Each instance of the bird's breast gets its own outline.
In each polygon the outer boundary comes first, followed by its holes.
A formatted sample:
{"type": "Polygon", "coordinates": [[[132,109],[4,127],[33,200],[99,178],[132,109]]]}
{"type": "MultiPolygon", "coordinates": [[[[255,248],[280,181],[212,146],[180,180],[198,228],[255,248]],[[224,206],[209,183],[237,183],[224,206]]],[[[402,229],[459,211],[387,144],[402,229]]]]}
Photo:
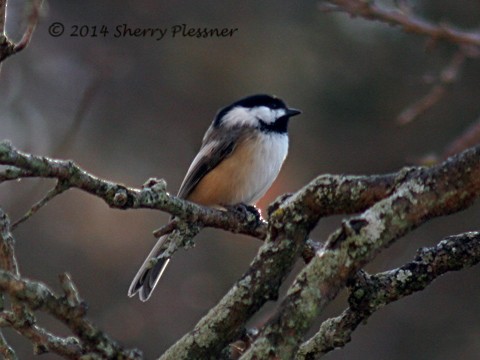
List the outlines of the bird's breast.
{"type": "Polygon", "coordinates": [[[288,152],[288,138],[286,134],[270,133],[262,133],[255,136],[248,137],[238,144],[232,153],[202,178],[187,199],[194,202],[208,206],[219,205],[232,205],[240,203],[252,204],[262,197],[272,184],[279,172],[288,152]]]}

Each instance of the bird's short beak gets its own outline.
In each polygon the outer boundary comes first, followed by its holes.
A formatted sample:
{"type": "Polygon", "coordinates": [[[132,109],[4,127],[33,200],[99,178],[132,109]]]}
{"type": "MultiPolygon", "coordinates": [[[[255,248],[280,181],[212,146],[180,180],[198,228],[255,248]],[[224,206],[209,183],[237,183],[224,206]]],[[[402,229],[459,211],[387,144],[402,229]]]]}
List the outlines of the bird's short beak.
{"type": "Polygon", "coordinates": [[[286,111],[286,115],[289,117],[291,117],[301,114],[301,111],[296,109],[290,108],[289,107],[286,111]]]}

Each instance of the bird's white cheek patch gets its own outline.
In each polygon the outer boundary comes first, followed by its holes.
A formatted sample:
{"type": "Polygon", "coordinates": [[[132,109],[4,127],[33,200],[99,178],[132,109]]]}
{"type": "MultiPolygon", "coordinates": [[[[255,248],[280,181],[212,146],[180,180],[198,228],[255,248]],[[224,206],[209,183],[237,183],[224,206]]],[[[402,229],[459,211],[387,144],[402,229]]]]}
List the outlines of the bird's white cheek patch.
{"type": "Polygon", "coordinates": [[[256,127],[258,120],[253,116],[251,112],[247,109],[243,107],[235,107],[227,113],[224,117],[222,121],[223,125],[227,127],[246,126],[256,127]]]}

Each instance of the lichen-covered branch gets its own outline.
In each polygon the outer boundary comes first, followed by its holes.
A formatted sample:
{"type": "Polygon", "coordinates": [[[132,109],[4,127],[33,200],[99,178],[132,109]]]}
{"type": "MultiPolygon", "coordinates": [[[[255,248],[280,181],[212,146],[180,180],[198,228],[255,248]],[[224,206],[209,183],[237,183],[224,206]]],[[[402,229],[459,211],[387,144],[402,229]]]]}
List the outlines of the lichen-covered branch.
{"type": "MultiPolygon", "coordinates": [[[[10,300],[12,311],[6,310],[3,306],[0,310],[0,327],[11,327],[31,341],[35,347],[35,353],[41,353],[51,351],[70,359],[76,359],[84,355],[89,355],[91,359],[141,359],[141,354],[136,350],[125,350],[85,318],[86,312],[86,305],[80,298],[75,286],[69,276],[65,274],[59,278],[65,295],[56,295],[45,284],[21,278],[13,249],[14,239],[10,231],[10,222],[8,217],[0,208],[0,292],[2,296],[2,305],[4,296],[8,296],[10,300]],[[35,324],[35,317],[33,312],[41,310],[48,313],[69,327],[76,338],[63,338],[52,334],[35,324]]],[[[14,360],[15,354],[0,333],[0,351],[14,360]]]]}
{"type": "MultiPolygon", "coordinates": [[[[19,320],[13,313],[4,311],[5,312],[0,313],[0,327],[7,327],[12,328],[27,339],[30,340],[34,348],[34,354],[39,355],[47,352],[51,352],[62,356],[68,359],[77,359],[85,353],[82,347],[77,339],[73,337],[67,338],[63,338],[52,334],[46,330],[34,324],[27,324],[23,321],[19,320]]],[[[95,354],[93,354],[92,359],[95,359],[95,354]]]]}
{"type": "Polygon", "coordinates": [[[0,354],[4,359],[9,360],[17,360],[18,358],[15,352],[6,341],[5,336],[4,338],[3,333],[0,332],[0,354]]]}
{"type": "MultiPolygon", "coordinates": [[[[16,276],[19,276],[19,272],[17,260],[16,261],[14,246],[15,242],[10,230],[10,221],[6,213],[0,207],[0,268],[10,272],[16,276]]],[[[8,344],[2,332],[0,332],[0,350],[6,359],[16,359],[16,354],[12,348],[8,344]]],[[[16,315],[20,317],[29,313],[21,304],[17,304],[13,300],[11,306],[16,315]]],[[[3,293],[0,293],[0,310],[4,312],[5,306],[5,297],[3,293]]]]}
{"type": "Polygon", "coordinates": [[[0,271],[0,290],[8,295],[13,299],[23,304],[27,304],[32,311],[43,311],[51,315],[65,324],[73,333],[78,339],[84,350],[84,353],[94,352],[107,359],[140,359],[141,355],[135,350],[124,350],[121,346],[92,324],[89,320],[85,319],[86,309],[86,304],[82,301],[72,301],[72,296],[59,296],[53,293],[48,287],[41,283],[35,281],[17,278],[10,273],[5,271],[0,271]]]}
{"type": "MultiPolygon", "coordinates": [[[[290,288],[277,313],[262,330],[260,336],[241,359],[252,359],[270,356],[288,359],[296,352],[299,344],[315,318],[345,285],[348,279],[383,249],[393,242],[431,218],[449,214],[468,207],[480,194],[480,146],[449,159],[445,162],[432,168],[413,168],[407,172],[404,181],[391,195],[375,204],[360,215],[342,223],[342,227],[330,236],[325,246],[300,273],[290,288]]],[[[316,215],[306,216],[297,213],[286,218],[284,214],[278,215],[282,221],[278,224],[276,241],[280,238],[295,239],[298,233],[309,227],[316,215]]],[[[274,224],[276,219],[270,219],[274,224]]]]}
{"type": "Polygon", "coordinates": [[[355,213],[363,210],[383,198],[388,196],[403,179],[406,172],[402,171],[398,174],[391,174],[383,176],[348,176],[322,175],[293,195],[274,205],[269,211],[271,215],[268,236],[246,273],[239,279],[219,303],[187,334],[162,355],[160,359],[179,359],[208,358],[218,353],[243,331],[245,324],[255,312],[259,310],[265,302],[277,299],[280,285],[291,269],[303,247],[306,237],[321,216],[345,213],[355,213]],[[295,237],[288,238],[277,230],[284,226],[295,230],[295,237]],[[308,219],[308,226],[300,228],[295,225],[303,219],[308,219]]]}
{"type": "Polygon", "coordinates": [[[201,227],[212,227],[249,235],[262,239],[266,237],[266,223],[257,219],[235,211],[223,211],[198,205],[178,198],[166,192],[166,181],[152,179],[146,182],[141,189],[130,188],[124,185],[101,179],[87,172],[72,161],[60,160],[23,153],[14,148],[8,141],[2,141],[0,145],[0,165],[10,166],[7,170],[0,173],[0,182],[28,177],[53,178],[59,180],[63,187],[79,189],[103,199],[110,207],[123,210],[130,209],[152,209],[165,211],[191,224],[195,224],[201,227]]]}
{"type": "MultiPolygon", "coordinates": [[[[113,208],[124,209],[146,208],[166,211],[180,219],[161,231],[179,233],[193,231],[192,236],[203,226],[211,226],[254,235],[265,240],[250,267],[225,296],[193,329],[162,355],[161,359],[179,359],[206,358],[220,354],[229,343],[236,340],[244,330],[246,322],[269,300],[276,300],[280,286],[304,248],[310,232],[321,218],[329,215],[363,213],[343,223],[342,227],[332,234],[323,248],[310,256],[310,262],[297,278],[283,301],[279,311],[260,332],[259,337],[244,355],[244,359],[273,356],[291,358],[296,352],[312,322],[328,302],[333,299],[351,276],[389,244],[432,217],[448,214],[469,206],[480,193],[480,148],[471,149],[433,168],[418,167],[406,168],[394,174],[371,176],[352,176],[322,175],[294,194],[281,197],[270,206],[268,223],[245,219],[244,215],[201,207],[167,194],[164,181],[151,180],[141,189],[135,189],[97,178],[70,161],[57,160],[21,153],[4,141],[0,146],[0,163],[9,167],[2,177],[7,180],[29,176],[55,178],[67,188],[77,188],[101,198],[113,208]]],[[[67,321],[57,311],[62,308],[56,303],[55,310],[44,303],[40,306],[28,299],[9,293],[14,300],[26,303],[33,310],[40,308],[63,321],[67,321]]],[[[90,324],[82,318],[80,329],[69,320],[72,331],[80,339],[89,339],[90,324]]],[[[78,305],[74,291],[67,280],[64,288],[70,299],[78,305]]],[[[3,277],[9,273],[0,273],[0,290],[3,277]]],[[[22,284],[21,280],[9,279],[7,283],[18,281],[22,284]]]]}
{"type": "Polygon", "coordinates": [[[14,245],[15,241],[10,231],[10,221],[6,213],[0,208],[0,268],[10,272],[18,276],[19,274],[18,266],[16,258],[14,252],[14,245]]]}
{"type": "Polygon", "coordinates": [[[340,316],[324,321],[319,330],[312,338],[302,344],[296,356],[296,360],[318,359],[333,349],[345,346],[351,339],[351,335],[360,324],[364,323],[372,314],[390,303],[422,290],[437,278],[447,272],[456,271],[478,264],[480,260],[480,232],[471,232],[448,237],[435,246],[419,250],[415,259],[399,268],[373,275],[369,275],[361,271],[353,278],[350,285],[349,307],[340,316]]]}

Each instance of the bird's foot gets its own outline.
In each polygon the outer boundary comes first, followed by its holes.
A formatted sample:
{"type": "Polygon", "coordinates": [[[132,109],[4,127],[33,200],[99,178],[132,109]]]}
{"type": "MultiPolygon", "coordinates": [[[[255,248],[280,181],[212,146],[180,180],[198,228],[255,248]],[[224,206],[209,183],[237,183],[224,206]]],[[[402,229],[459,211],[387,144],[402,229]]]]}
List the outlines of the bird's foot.
{"type": "Polygon", "coordinates": [[[236,212],[242,214],[246,221],[251,222],[253,222],[257,224],[261,222],[262,218],[260,210],[254,206],[242,203],[241,203],[233,205],[227,206],[226,207],[228,210],[236,212]]]}

